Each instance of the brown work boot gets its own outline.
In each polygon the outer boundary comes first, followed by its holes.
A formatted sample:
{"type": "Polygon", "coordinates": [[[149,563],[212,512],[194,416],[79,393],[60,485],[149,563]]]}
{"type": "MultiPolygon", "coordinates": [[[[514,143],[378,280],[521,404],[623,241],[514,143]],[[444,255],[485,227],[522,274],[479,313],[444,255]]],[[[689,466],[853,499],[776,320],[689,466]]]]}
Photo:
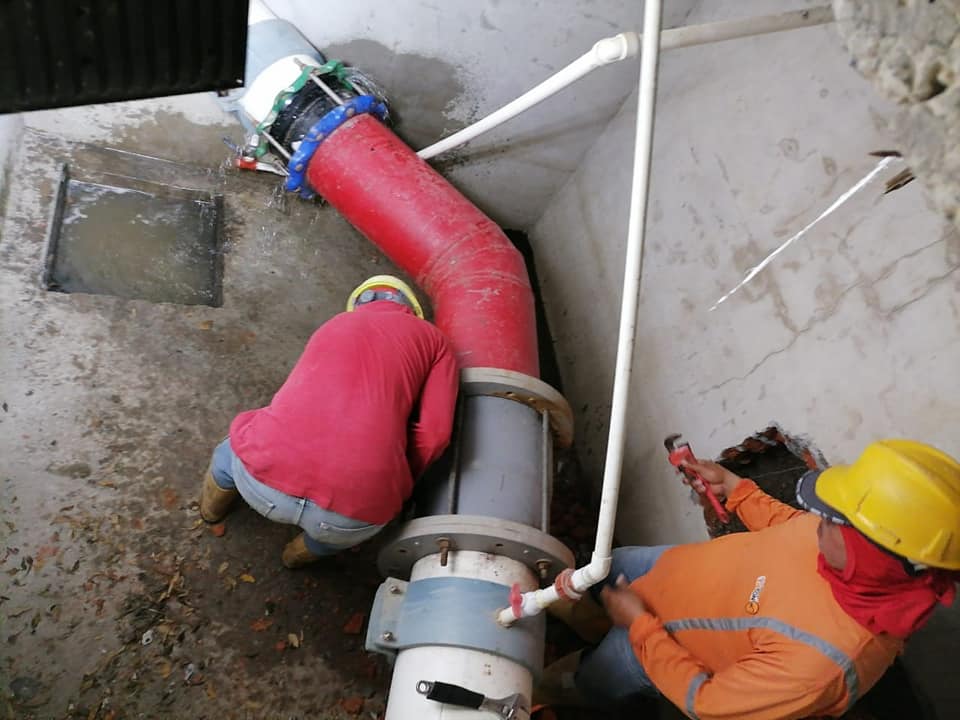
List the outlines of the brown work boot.
{"type": "Polygon", "coordinates": [[[209,468],[204,477],[200,502],[200,513],[203,520],[209,523],[218,523],[227,513],[230,506],[239,493],[235,490],[226,490],[219,487],[216,483],[209,468]]]}
{"type": "Polygon", "coordinates": [[[563,657],[546,667],[539,682],[533,690],[533,705],[544,705],[566,707],[586,707],[586,701],[578,690],[574,680],[575,674],[579,666],[583,651],[579,650],[563,657]]]}
{"type": "Polygon", "coordinates": [[[297,537],[287,543],[282,554],[282,562],[285,567],[289,569],[296,569],[317,562],[322,556],[315,555],[307,547],[305,541],[305,533],[300,533],[297,537]]]}

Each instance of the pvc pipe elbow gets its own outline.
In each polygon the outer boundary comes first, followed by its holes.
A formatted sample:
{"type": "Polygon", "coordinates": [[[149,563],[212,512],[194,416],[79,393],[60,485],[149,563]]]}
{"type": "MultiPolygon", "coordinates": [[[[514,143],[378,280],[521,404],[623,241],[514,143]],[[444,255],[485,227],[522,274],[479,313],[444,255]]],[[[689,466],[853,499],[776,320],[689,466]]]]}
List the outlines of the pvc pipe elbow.
{"type": "Polygon", "coordinates": [[[605,579],[609,573],[612,560],[611,556],[601,558],[593,558],[589,564],[577,570],[573,573],[572,582],[575,590],[581,593],[605,579]]]}
{"type": "Polygon", "coordinates": [[[628,31],[615,36],[598,40],[593,47],[593,55],[599,66],[623,60],[629,57],[636,56],[639,51],[640,43],[639,36],[634,32],[628,31]]]}

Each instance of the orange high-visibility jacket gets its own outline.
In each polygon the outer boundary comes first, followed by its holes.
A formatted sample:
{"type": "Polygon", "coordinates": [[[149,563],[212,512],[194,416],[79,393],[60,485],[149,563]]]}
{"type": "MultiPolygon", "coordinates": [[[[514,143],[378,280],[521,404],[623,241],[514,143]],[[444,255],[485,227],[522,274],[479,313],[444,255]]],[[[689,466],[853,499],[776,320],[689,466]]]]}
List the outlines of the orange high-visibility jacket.
{"type": "Polygon", "coordinates": [[[650,610],[633,622],[628,633],[638,659],[655,686],[690,717],[705,720],[768,720],[842,714],[880,678],[902,648],[902,641],[884,634],[874,635],[842,610],[834,599],[828,583],[818,574],[817,516],[787,506],[766,495],[754,482],[745,479],[731,494],[727,502],[752,532],[734,534],[707,542],[678,546],[665,552],[650,572],[630,585],[650,610]]]}

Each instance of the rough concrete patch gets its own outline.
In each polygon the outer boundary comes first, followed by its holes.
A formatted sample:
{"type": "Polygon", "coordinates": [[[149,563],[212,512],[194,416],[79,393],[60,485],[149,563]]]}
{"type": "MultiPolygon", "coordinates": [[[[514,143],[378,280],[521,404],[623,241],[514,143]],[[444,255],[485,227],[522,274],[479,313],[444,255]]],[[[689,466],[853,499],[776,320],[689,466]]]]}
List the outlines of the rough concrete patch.
{"type": "Polygon", "coordinates": [[[468,121],[468,117],[476,111],[467,97],[465,84],[457,67],[438,59],[410,53],[398,53],[375,41],[360,39],[337,45],[328,46],[324,50],[328,57],[340,58],[370,74],[386,91],[397,134],[413,147],[419,149],[463,127],[468,121]]]}
{"type": "Polygon", "coordinates": [[[134,152],[144,152],[159,157],[190,162],[195,164],[215,166],[227,156],[227,150],[222,141],[223,135],[234,135],[236,141],[242,134],[241,126],[233,116],[224,112],[211,93],[69,108],[23,114],[26,126],[68,139],[99,143],[134,152]]]}
{"type": "Polygon", "coordinates": [[[884,94],[901,104],[901,108],[893,119],[892,130],[902,145],[901,150],[918,176],[924,181],[939,208],[955,223],[960,223],[960,62],[960,2],[956,0],[903,0],[895,3],[888,0],[833,0],[838,29],[852,57],[852,64],[884,94]]]}

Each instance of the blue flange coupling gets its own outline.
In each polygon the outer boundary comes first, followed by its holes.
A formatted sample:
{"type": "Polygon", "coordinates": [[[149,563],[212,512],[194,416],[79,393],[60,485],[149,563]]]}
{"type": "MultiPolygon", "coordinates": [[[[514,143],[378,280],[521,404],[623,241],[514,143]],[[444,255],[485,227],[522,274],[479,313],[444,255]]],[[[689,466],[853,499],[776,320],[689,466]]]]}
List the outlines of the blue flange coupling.
{"type": "Polygon", "coordinates": [[[371,114],[383,121],[387,114],[387,106],[372,95],[364,95],[351,98],[329,112],[314,124],[303,138],[299,147],[291,157],[287,167],[289,174],[284,186],[287,191],[298,191],[301,198],[311,199],[316,195],[306,181],[305,174],[311,158],[319,145],[349,119],[359,114],[371,114]]]}

